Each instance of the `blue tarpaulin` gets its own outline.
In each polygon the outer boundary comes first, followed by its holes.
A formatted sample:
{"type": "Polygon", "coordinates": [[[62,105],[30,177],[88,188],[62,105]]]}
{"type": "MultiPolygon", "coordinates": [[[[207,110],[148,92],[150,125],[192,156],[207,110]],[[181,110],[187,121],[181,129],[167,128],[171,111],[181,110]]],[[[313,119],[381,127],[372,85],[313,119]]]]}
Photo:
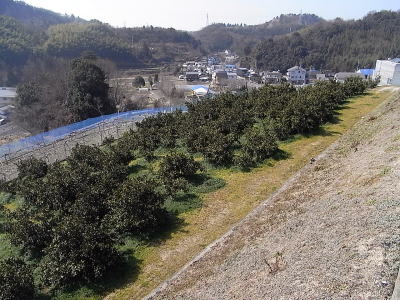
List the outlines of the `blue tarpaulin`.
{"type": "Polygon", "coordinates": [[[0,156],[3,156],[7,154],[12,153],[29,148],[34,148],[45,144],[49,144],[73,133],[89,129],[96,126],[100,123],[105,122],[110,122],[118,120],[131,120],[140,115],[154,115],[160,113],[171,112],[177,110],[187,111],[185,106],[180,106],[178,107],[165,107],[131,111],[100,116],[75,123],[39,134],[18,140],[14,142],[0,146],[0,156]]]}

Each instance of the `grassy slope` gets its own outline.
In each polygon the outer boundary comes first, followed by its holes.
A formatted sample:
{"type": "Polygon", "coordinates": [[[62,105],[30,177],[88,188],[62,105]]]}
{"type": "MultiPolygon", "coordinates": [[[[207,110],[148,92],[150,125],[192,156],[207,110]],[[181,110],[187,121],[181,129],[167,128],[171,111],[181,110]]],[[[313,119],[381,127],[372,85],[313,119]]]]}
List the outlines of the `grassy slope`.
{"type": "Polygon", "coordinates": [[[116,291],[106,299],[138,299],[146,295],[154,288],[177,271],[210,243],[222,235],[277,189],[289,178],[306,164],[314,157],[320,153],[336,140],[359,120],[392,95],[390,91],[382,92],[378,89],[365,96],[352,99],[340,112],[337,123],[324,126],[320,132],[314,135],[306,136],[297,136],[292,141],[281,143],[281,149],[290,155],[288,159],[267,161],[261,166],[247,173],[226,169],[213,170],[214,175],[225,180],[227,184],[226,187],[203,197],[203,206],[199,209],[180,215],[183,221],[183,225],[161,244],[142,248],[138,251],[140,272],[132,275],[132,283],[116,291]]]}

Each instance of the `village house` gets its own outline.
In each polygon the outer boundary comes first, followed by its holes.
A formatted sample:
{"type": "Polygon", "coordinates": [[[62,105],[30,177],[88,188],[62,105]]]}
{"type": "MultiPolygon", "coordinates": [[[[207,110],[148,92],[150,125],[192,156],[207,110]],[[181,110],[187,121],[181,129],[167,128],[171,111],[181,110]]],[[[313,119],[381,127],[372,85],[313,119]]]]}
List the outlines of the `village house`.
{"type": "Polygon", "coordinates": [[[228,73],[224,70],[215,70],[212,76],[213,83],[219,85],[224,85],[228,79],[228,73]]]}
{"type": "Polygon", "coordinates": [[[336,73],[334,77],[335,80],[340,83],[344,83],[346,79],[353,77],[358,77],[364,79],[364,76],[362,74],[353,72],[338,72],[340,73],[336,73]]]}
{"type": "Polygon", "coordinates": [[[250,74],[249,79],[254,82],[259,83],[263,82],[262,81],[260,74],[254,71],[251,71],[250,74]]]}
{"type": "Polygon", "coordinates": [[[199,72],[186,72],[185,77],[186,81],[194,81],[199,80],[199,72]]]}
{"type": "Polygon", "coordinates": [[[329,81],[329,79],[326,75],[326,74],[321,73],[316,75],[316,80],[319,81],[329,81]]]}
{"type": "Polygon", "coordinates": [[[317,79],[317,75],[321,73],[320,71],[310,68],[311,69],[307,70],[306,75],[306,82],[309,83],[314,83],[317,79]]]}
{"type": "Polygon", "coordinates": [[[3,103],[5,104],[12,103],[15,99],[17,95],[16,92],[16,88],[8,87],[0,87],[0,104],[3,103]]]}
{"type": "Polygon", "coordinates": [[[277,84],[281,82],[282,80],[283,75],[279,72],[278,71],[274,71],[272,72],[263,72],[262,75],[262,82],[266,84],[277,84]]]}
{"type": "Polygon", "coordinates": [[[224,71],[230,72],[231,72],[231,73],[236,71],[236,65],[230,64],[226,64],[224,69],[226,70],[224,71]]]}
{"type": "Polygon", "coordinates": [[[373,75],[373,79],[379,79],[381,85],[391,85],[400,86],[400,58],[396,58],[394,59],[382,60],[378,60],[376,63],[376,67],[373,75]]]}
{"type": "Polygon", "coordinates": [[[237,68],[237,75],[241,77],[246,77],[248,75],[249,71],[247,68],[237,68]]]}
{"type": "Polygon", "coordinates": [[[306,70],[298,66],[296,66],[287,70],[287,78],[288,82],[289,82],[296,85],[302,85],[306,83],[306,70]]]}

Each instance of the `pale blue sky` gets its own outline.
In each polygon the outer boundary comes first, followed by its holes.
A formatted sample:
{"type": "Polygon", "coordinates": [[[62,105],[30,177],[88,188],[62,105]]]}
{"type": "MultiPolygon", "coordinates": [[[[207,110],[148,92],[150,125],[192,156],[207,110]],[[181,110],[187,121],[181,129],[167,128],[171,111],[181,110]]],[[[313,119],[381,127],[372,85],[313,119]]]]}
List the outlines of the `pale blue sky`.
{"type": "Polygon", "coordinates": [[[96,19],[118,27],[127,26],[131,27],[136,26],[149,25],[167,27],[173,27],[177,29],[196,30],[205,26],[208,12],[210,23],[218,22],[233,23],[260,24],[281,14],[292,13],[314,13],[326,19],[333,19],[337,17],[348,19],[361,18],[371,11],[376,10],[400,10],[400,0],[276,0],[25,0],[29,4],[62,13],[72,14],[87,19],[96,19]]]}

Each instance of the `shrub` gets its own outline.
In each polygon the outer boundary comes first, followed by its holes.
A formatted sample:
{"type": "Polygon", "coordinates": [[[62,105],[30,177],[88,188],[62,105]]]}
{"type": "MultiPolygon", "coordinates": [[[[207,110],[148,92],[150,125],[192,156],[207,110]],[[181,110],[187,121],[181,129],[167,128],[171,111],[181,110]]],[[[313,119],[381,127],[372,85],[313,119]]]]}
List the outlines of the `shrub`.
{"type": "Polygon", "coordinates": [[[18,163],[17,167],[18,169],[18,174],[19,178],[30,177],[35,179],[44,177],[47,173],[48,169],[48,166],[46,162],[40,159],[39,159],[32,157],[30,158],[22,161],[18,163]]]}
{"type": "Polygon", "coordinates": [[[263,123],[259,123],[246,130],[241,140],[242,150],[243,154],[242,159],[242,165],[247,160],[248,162],[249,159],[255,163],[259,162],[271,156],[278,148],[276,136],[273,130],[267,124],[263,123]]]}
{"type": "Polygon", "coordinates": [[[163,196],[158,190],[159,183],[147,177],[141,177],[127,180],[119,187],[113,196],[109,201],[110,212],[108,216],[108,223],[111,229],[120,235],[134,234],[145,235],[154,232],[165,222],[166,212],[162,207],[165,200],[163,196]]]}
{"type": "Polygon", "coordinates": [[[350,97],[362,94],[364,93],[367,87],[367,84],[362,78],[358,77],[350,77],[345,80],[344,85],[343,87],[348,98],[349,97],[350,97]]]}
{"type": "Polygon", "coordinates": [[[35,294],[34,289],[34,284],[31,270],[22,260],[15,258],[10,258],[0,262],[0,299],[5,300],[22,300],[33,299],[35,294]]]}
{"type": "Polygon", "coordinates": [[[82,283],[89,283],[103,277],[106,273],[118,260],[118,255],[114,247],[114,240],[97,224],[89,223],[74,216],[64,219],[55,229],[54,236],[49,246],[44,250],[45,256],[41,262],[39,268],[41,282],[52,290],[66,288],[82,283]]]}
{"type": "Polygon", "coordinates": [[[175,153],[164,157],[160,164],[160,168],[159,173],[161,177],[167,179],[188,178],[194,175],[202,169],[200,163],[195,161],[193,157],[183,154],[179,153],[175,153]]]}

